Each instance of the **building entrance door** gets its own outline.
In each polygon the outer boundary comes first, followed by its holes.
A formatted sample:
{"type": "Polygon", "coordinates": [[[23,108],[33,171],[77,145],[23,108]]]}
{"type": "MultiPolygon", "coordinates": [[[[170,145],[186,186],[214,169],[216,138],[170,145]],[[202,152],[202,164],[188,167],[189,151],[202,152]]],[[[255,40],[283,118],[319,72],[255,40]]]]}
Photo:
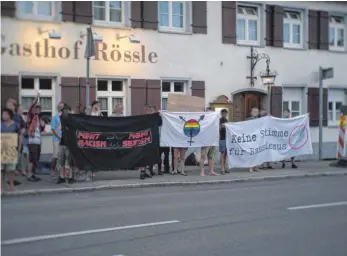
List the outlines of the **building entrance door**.
{"type": "Polygon", "coordinates": [[[251,113],[252,108],[256,108],[261,109],[263,108],[263,95],[261,95],[257,93],[245,93],[245,112],[246,118],[250,116],[250,111],[251,113]]]}

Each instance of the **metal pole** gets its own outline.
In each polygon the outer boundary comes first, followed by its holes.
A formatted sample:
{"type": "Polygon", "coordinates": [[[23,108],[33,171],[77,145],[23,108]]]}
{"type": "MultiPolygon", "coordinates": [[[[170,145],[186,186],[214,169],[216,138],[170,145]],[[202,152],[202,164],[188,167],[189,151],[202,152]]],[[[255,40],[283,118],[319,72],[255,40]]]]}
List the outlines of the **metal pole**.
{"type": "Polygon", "coordinates": [[[268,104],[267,108],[268,110],[268,114],[272,115],[270,114],[272,114],[271,111],[271,85],[268,85],[268,103],[266,104],[268,104]]]}
{"type": "Polygon", "coordinates": [[[323,157],[322,156],[323,130],[323,80],[322,73],[323,71],[321,67],[319,67],[319,160],[322,160],[323,157]]]}
{"type": "Polygon", "coordinates": [[[90,99],[90,95],[89,76],[90,62],[90,58],[88,56],[86,66],[86,102],[85,102],[87,110],[90,104],[89,99],[90,99]]]}

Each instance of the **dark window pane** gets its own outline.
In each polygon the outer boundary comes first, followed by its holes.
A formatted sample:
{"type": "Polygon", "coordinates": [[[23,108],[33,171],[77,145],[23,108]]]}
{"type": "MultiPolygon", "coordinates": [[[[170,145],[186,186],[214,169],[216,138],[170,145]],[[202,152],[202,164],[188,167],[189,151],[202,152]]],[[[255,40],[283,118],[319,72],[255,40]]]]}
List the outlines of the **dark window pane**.
{"type": "Polygon", "coordinates": [[[162,92],[170,92],[170,82],[162,82],[162,92]]]}
{"type": "Polygon", "coordinates": [[[22,84],[21,82],[22,86],[21,85],[22,89],[34,89],[34,78],[22,78],[22,84]]]}
{"type": "Polygon", "coordinates": [[[39,79],[39,89],[42,90],[51,90],[52,88],[52,79],[39,79]]]}
{"type": "Polygon", "coordinates": [[[121,91],[123,90],[122,85],[123,85],[122,81],[112,81],[112,91],[121,91]]]}
{"type": "Polygon", "coordinates": [[[107,84],[108,86],[108,82],[107,81],[99,80],[98,81],[97,90],[100,91],[108,91],[107,84]]]}
{"type": "Polygon", "coordinates": [[[328,105],[328,109],[332,111],[333,109],[333,102],[329,102],[328,105]]]}
{"type": "Polygon", "coordinates": [[[184,90],[184,83],[182,82],[174,82],[174,92],[183,92],[184,90]]]}

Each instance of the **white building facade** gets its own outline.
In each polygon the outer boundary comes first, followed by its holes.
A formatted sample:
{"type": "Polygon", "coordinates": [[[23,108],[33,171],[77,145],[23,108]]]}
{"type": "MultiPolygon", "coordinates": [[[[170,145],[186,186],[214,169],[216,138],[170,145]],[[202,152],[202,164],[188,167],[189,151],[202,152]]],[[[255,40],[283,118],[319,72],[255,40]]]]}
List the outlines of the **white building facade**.
{"type": "MultiPolygon", "coordinates": [[[[90,26],[95,34],[93,38],[103,41],[96,43],[96,56],[90,59],[90,102],[98,98],[104,115],[111,115],[115,105],[122,102],[126,114],[142,114],[143,104],[153,104],[162,109],[166,108],[168,93],[181,93],[205,98],[206,105],[216,109],[229,108],[231,122],[246,119],[252,107],[266,108],[269,95],[258,76],[260,71],[265,70],[267,64],[263,58],[255,65],[253,75],[259,78],[251,84],[251,59],[251,47],[260,54],[267,54],[270,59],[270,69],[278,72],[271,95],[271,113],[276,116],[281,116],[284,109],[290,109],[293,116],[310,112],[312,139],[316,157],[318,150],[318,121],[319,117],[318,76],[319,66],[335,69],[333,78],[324,80],[324,137],[323,157],[336,158],[340,105],[347,105],[347,4],[343,2],[203,2],[171,2],[166,1],[134,2],[119,1],[101,2],[2,2],[2,39],[1,80],[2,106],[9,97],[15,98],[27,110],[35,94],[34,88],[43,92],[40,100],[46,115],[54,115],[59,101],[65,101],[74,108],[85,105],[86,63],[84,56],[86,41],[86,28],[90,26]]],[[[46,139],[44,152],[51,152],[50,138],[46,139]]]]}

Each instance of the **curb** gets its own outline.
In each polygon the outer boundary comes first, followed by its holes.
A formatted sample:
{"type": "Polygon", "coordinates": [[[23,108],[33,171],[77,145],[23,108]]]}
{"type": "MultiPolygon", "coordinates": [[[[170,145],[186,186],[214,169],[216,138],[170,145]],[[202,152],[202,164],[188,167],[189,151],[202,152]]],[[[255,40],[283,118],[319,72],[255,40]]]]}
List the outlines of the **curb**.
{"type": "Polygon", "coordinates": [[[347,170],[342,172],[335,172],[313,173],[298,174],[286,175],[268,176],[260,177],[254,177],[234,179],[222,180],[200,181],[193,181],[189,182],[181,181],[167,182],[151,183],[133,184],[129,184],[111,185],[90,187],[76,188],[67,188],[47,189],[29,190],[10,192],[6,191],[2,193],[2,197],[11,197],[20,196],[39,195],[54,194],[69,193],[90,192],[111,189],[119,189],[140,188],[163,187],[183,186],[196,185],[206,185],[223,184],[227,184],[241,182],[261,181],[272,180],[281,180],[295,178],[309,178],[316,177],[339,176],[343,176],[347,175],[347,170]]]}

